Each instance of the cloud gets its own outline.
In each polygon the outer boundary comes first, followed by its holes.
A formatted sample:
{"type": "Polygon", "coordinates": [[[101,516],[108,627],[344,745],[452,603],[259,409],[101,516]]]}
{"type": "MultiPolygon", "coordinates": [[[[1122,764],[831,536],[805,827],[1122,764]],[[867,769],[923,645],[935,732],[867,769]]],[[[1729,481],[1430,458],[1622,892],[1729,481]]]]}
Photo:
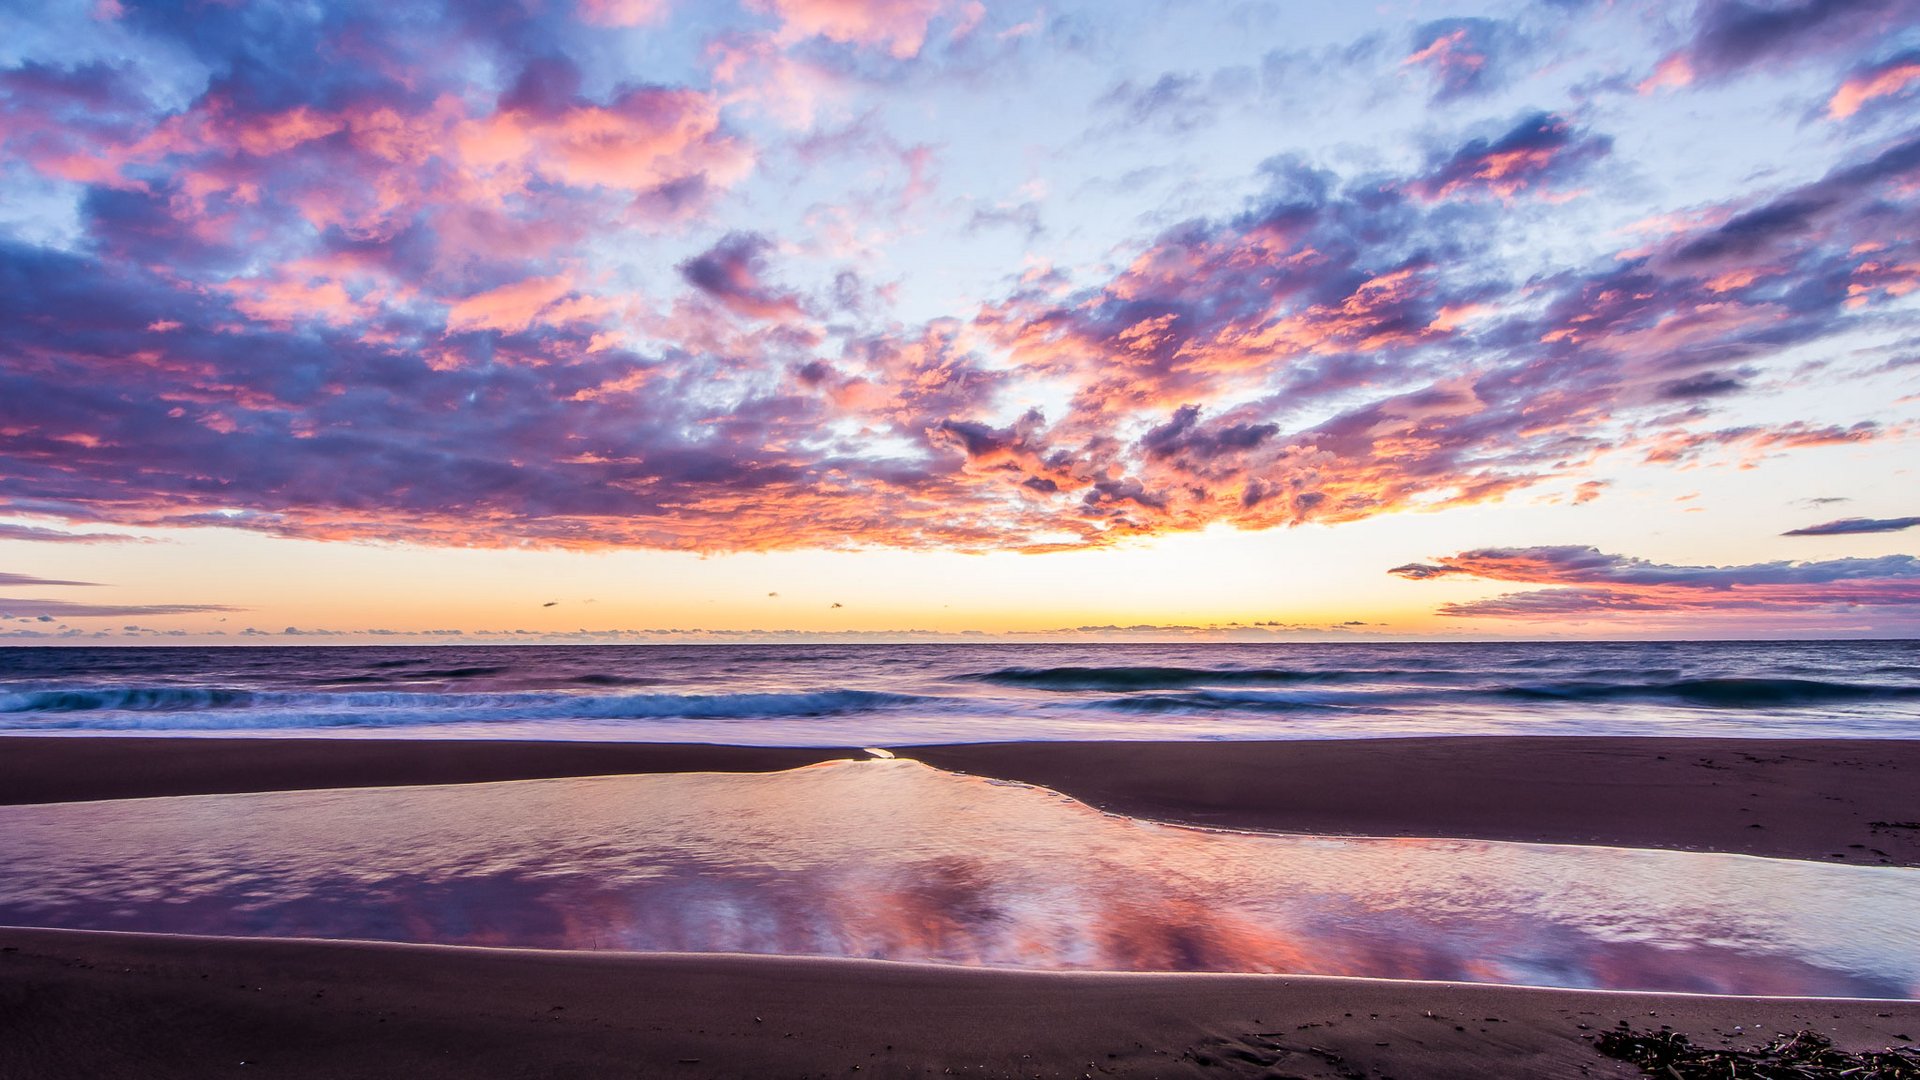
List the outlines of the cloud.
{"type": "MultiPolygon", "coordinates": [[[[610,317],[562,271],[518,275],[438,304],[293,330],[281,319],[249,319],[219,293],[185,289],[128,261],[0,245],[0,312],[15,326],[0,361],[0,443],[14,467],[0,498],[69,517],[141,525],[215,524],[312,538],[373,537],[435,543],[635,544],[703,549],[872,543],[906,546],[1076,546],[1220,522],[1259,528],[1485,500],[1560,476],[1611,447],[1666,464],[1888,437],[1875,423],[1698,429],[1689,419],[1622,428],[1636,413],[1737,392],[1743,360],[1833,332],[1852,301],[1857,254],[1910,168],[1900,147],[1666,240],[1655,250],[1530,287],[1533,300],[1511,314],[1486,225],[1509,209],[1483,200],[1411,198],[1413,181],[1342,177],[1296,159],[1268,163],[1265,191],[1236,215],[1181,223],[1141,246],[1111,278],[1068,291],[1057,277],[1035,276],[967,321],[855,331],[826,356],[805,312],[844,310],[837,295],[811,297],[774,281],[772,237],[737,231],[678,264],[688,295],[641,325],[655,349],[636,353],[604,335],[610,317]],[[1797,260],[1837,288],[1783,295],[1764,278],[1726,284],[1753,261],[1797,260]],[[1007,389],[1040,378],[1073,387],[1065,407],[988,421],[1007,389]],[[75,383],[40,357],[89,356],[95,380],[75,383]]],[[[522,87],[526,110],[565,108],[574,93],[563,77],[557,89],[522,87]]],[[[1514,129],[1564,148],[1585,138],[1550,121],[1514,129]]],[[[1504,140],[1473,138],[1439,162],[1481,160],[1504,140]]],[[[411,259],[398,238],[371,256],[342,245],[338,259],[411,259]]],[[[143,239],[165,210],[127,207],[143,239]]],[[[120,237],[118,210],[97,227],[120,237]]]]}
{"type": "Polygon", "coordinates": [[[1698,460],[1702,455],[1731,449],[1741,451],[1744,462],[1749,466],[1765,454],[1779,450],[1864,443],[1884,438],[1890,433],[1875,421],[1862,421],[1851,426],[1830,425],[1818,426],[1797,421],[1775,427],[1747,426],[1707,431],[1668,431],[1649,438],[1637,447],[1644,450],[1643,462],[1657,464],[1678,464],[1698,460]]]}
{"type": "Polygon", "coordinates": [[[1493,548],[1468,551],[1433,564],[1411,564],[1388,571],[1412,579],[1459,575],[1506,581],[1681,586],[1720,589],[1759,584],[1814,584],[1889,576],[1920,576],[1920,560],[1903,555],[1869,559],[1846,559],[1823,562],[1779,562],[1727,567],[1669,565],[1600,552],[1597,548],[1567,545],[1524,548],[1493,548]]]}
{"type": "MultiPolygon", "coordinates": [[[[448,311],[446,327],[449,332],[480,330],[496,330],[508,333],[523,331],[537,321],[554,319],[563,309],[559,301],[575,293],[570,275],[561,274],[509,283],[463,299],[452,305],[448,311]]],[[[569,306],[564,314],[582,313],[578,304],[569,306]]]]}
{"type": "Polygon", "coordinates": [[[780,40],[790,43],[816,37],[842,43],[881,49],[901,60],[917,55],[926,41],[932,21],[946,14],[955,17],[963,28],[977,22],[985,10],[976,3],[962,3],[951,0],[749,0],[755,8],[775,14],[781,19],[780,40]]]}
{"type": "Polygon", "coordinates": [[[1863,109],[1889,98],[1905,95],[1914,86],[1920,83],[1920,50],[1909,50],[1882,61],[1862,67],[1849,74],[1827,102],[1826,110],[1829,117],[1836,120],[1844,120],[1852,117],[1863,109]]]}
{"type": "Polygon", "coordinates": [[[1610,153],[1611,138],[1578,131],[1564,117],[1539,112],[1520,119],[1502,135],[1473,139],[1432,164],[1430,171],[1412,184],[1412,189],[1426,199],[1442,199],[1458,194],[1489,194],[1508,200],[1523,192],[1572,179],[1594,161],[1610,153]]]}
{"type": "Polygon", "coordinates": [[[71,580],[51,579],[11,572],[0,572],[0,587],[11,586],[78,586],[93,587],[98,583],[71,580]]]}
{"type": "Polygon", "coordinates": [[[777,289],[766,282],[766,254],[774,247],[768,238],[757,233],[735,232],[726,236],[705,252],[680,264],[680,273],[687,282],[728,310],[737,314],[758,319],[789,320],[801,318],[802,310],[798,295],[777,289]]]}
{"type": "Polygon", "coordinates": [[[1857,48],[1912,24],[1920,12],[1915,0],[1793,0],[1761,4],[1746,0],[1704,0],[1694,10],[1687,42],[1661,61],[1661,73],[1642,88],[1726,79],[1764,66],[1780,67],[1857,48]]]}
{"type": "Polygon", "coordinates": [[[1488,93],[1506,82],[1505,64],[1524,48],[1518,34],[1508,23],[1482,18],[1452,18],[1422,24],[1411,31],[1410,52],[1401,62],[1402,67],[1424,69],[1433,80],[1433,101],[1441,102],[1488,93]]]}
{"type": "Polygon", "coordinates": [[[1900,531],[1920,525],[1920,517],[1911,517],[1884,519],[1873,519],[1854,517],[1831,521],[1788,531],[1781,535],[1788,536],[1825,536],[1893,532],[1900,531]]]}
{"type": "Polygon", "coordinates": [[[0,524],[0,541],[67,543],[87,544],[108,543],[145,542],[141,537],[112,533],[77,533],[43,527],[11,524],[0,524]]]}
{"type": "Polygon", "coordinates": [[[1095,108],[1115,114],[1124,127],[1150,126],[1173,132],[1188,132],[1212,121],[1216,105],[1199,76],[1169,72],[1144,85],[1131,80],[1120,80],[1096,101],[1095,108]]]}
{"type": "Polygon", "coordinates": [[[312,320],[343,326],[417,314],[416,304],[443,297],[455,302],[492,288],[554,273],[544,262],[602,228],[646,216],[681,217],[690,206],[740,180],[752,166],[752,148],[723,124],[716,95],[682,87],[619,85],[589,98],[579,68],[563,55],[503,55],[482,40],[454,35],[442,50],[421,39],[402,15],[387,24],[365,9],[342,12],[339,38],[289,19],[290,40],[267,40],[258,28],[228,25],[228,12],[208,12],[180,48],[204,51],[210,68],[231,70],[182,107],[159,107],[130,88],[130,73],[97,65],[62,71],[11,72],[0,93],[9,121],[0,138],[7,153],[46,175],[86,185],[88,227],[104,251],[120,257],[161,259],[233,296],[242,315],[290,326],[312,320]],[[507,79],[496,96],[477,95],[466,71],[480,62],[503,70],[507,79]],[[282,51],[265,64],[233,66],[237,55],[282,51]],[[329,64],[341,50],[357,52],[353,63],[329,64]],[[272,259],[257,257],[269,236],[272,259]]]}
{"type": "Polygon", "coordinates": [[[1007,227],[1022,233],[1030,241],[1038,238],[1045,230],[1041,217],[1041,204],[1032,200],[1015,203],[1000,203],[988,206],[977,206],[972,210],[966,225],[966,231],[975,234],[990,228],[1007,227]]]}
{"type": "Polygon", "coordinates": [[[121,618],[166,616],[244,610],[228,606],[209,604],[169,604],[149,605],[127,604],[93,604],[55,600],[0,597],[0,617],[29,618],[121,618]]]}
{"type": "MultiPolygon", "coordinates": [[[[1769,424],[1723,419],[1715,410],[1771,387],[1780,355],[1841,340],[1920,287],[1920,255],[1904,226],[1920,203],[1920,139],[1858,145],[1813,180],[1702,203],[1678,226],[1574,265],[1530,249],[1565,200],[1618,171],[1613,138],[1586,112],[1531,111],[1486,128],[1434,129],[1407,155],[1282,155],[1218,186],[1251,194],[1208,210],[1198,187],[1136,236],[1061,238],[1095,261],[980,272],[998,284],[955,292],[900,284],[865,230],[914,204],[925,221],[1039,233],[1037,203],[942,199],[931,178],[937,135],[893,136],[886,108],[814,131],[812,115],[859,91],[1012,78],[990,59],[1044,40],[1100,53],[1099,26],[1069,16],[989,45],[967,3],[763,0],[759,28],[724,27],[691,71],[710,63],[713,85],[643,84],[601,60],[607,28],[657,16],[653,3],[433,6],[435,34],[404,4],[244,11],[214,4],[187,20],[130,8],[124,58],[24,64],[0,74],[8,171],[70,196],[71,243],[0,238],[0,510],[76,523],[241,529],[310,539],[587,548],[626,545],[705,551],[860,545],[1046,551],[1217,526],[1264,529],[1480,503],[1536,487],[1578,501],[1599,490],[1591,470],[1608,455],[1649,468],[1695,468],[1907,437],[1909,427],[1851,414],[1769,424]],[[817,205],[805,187],[785,206],[789,168],[845,174],[877,197],[817,205]],[[769,125],[758,92],[791,91],[806,134],[755,142],[769,125]]],[[[1115,113],[1177,128],[1270,76],[1294,89],[1411,59],[1443,98],[1484,95],[1536,44],[1503,23],[1453,20],[1225,75],[1100,75],[1115,113]]],[[[1703,29],[1699,55],[1733,55],[1703,29]]],[[[1823,15],[1801,33],[1840,33],[1823,15]]]]}
{"type": "Polygon", "coordinates": [[[667,13],[669,0],[579,0],[579,16],[587,23],[598,26],[621,27],[632,27],[660,21],[667,13]]]}
{"type": "MultiPolygon", "coordinates": [[[[90,603],[34,598],[0,597],[0,617],[45,622],[66,618],[124,618],[189,614],[239,610],[224,605],[204,604],[163,604],[157,605],[90,603]]],[[[73,580],[53,579],[12,572],[0,572],[0,587],[99,587],[98,583],[73,580]]]]}
{"type": "Polygon", "coordinates": [[[1920,602],[1920,559],[1905,555],[1806,562],[1777,562],[1727,566],[1672,565],[1605,553],[1594,547],[1567,546],[1470,550],[1432,563],[1413,563],[1393,568],[1389,573],[1419,581],[1456,577],[1542,585],[1550,588],[1444,604],[1437,614],[1459,618],[1546,619],[1591,617],[1623,612],[1709,615],[1761,611],[1790,619],[1797,613],[1899,612],[1903,615],[1920,602]]]}

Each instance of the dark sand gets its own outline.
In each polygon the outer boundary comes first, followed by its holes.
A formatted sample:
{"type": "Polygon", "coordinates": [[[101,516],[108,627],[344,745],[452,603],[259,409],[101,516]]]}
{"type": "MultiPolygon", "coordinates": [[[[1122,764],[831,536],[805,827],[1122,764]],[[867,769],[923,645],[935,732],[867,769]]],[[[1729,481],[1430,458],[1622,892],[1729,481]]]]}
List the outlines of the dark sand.
{"type": "MultiPolygon", "coordinates": [[[[1695,739],[1554,737],[1463,737],[1313,742],[983,744],[895,749],[938,767],[1041,784],[1118,813],[1212,826],[1337,834],[1434,836],[1688,849],[1920,867],[1920,741],[1695,739]]],[[[264,790],[445,783],[637,772],[772,770],[858,753],[847,748],[797,749],[638,744],[330,739],[0,737],[0,804],[264,790]]]]}
{"type": "MultiPolygon", "coordinates": [[[[1295,977],[1053,974],[776,958],[603,955],[0,930],[0,1077],[435,1077],[980,1076],[1565,1077],[1638,1075],[1594,1052],[1584,1037],[1626,1018],[1641,1027],[1669,1024],[1710,1045],[1743,1024],[1738,1045],[1781,1031],[1812,1027],[1851,1049],[1881,1048],[1920,1034],[1920,1003],[1797,1001],[1602,993],[1295,977]]],[[[1512,738],[1460,738],[1311,743],[1023,744],[930,747],[901,751],[940,767],[1040,783],[1117,812],[1218,826],[1358,834],[1434,835],[1683,848],[1920,866],[1920,742],[1512,738]]],[[[14,803],[255,790],[459,782],[644,771],[780,769],[849,754],[844,750],[493,742],[0,737],[0,802],[14,803]]]]}
{"type": "Polygon", "coordinates": [[[1699,850],[1860,863],[1920,866],[1920,741],[1555,737],[1465,737],[1249,744],[1209,743],[992,744],[915,749],[905,752],[942,768],[1042,784],[1117,813],[1221,827],[1335,834],[1431,836],[1699,850]]]}
{"type": "Polygon", "coordinates": [[[701,745],[381,739],[325,739],[0,736],[0,805],[255,791],[463,783],[623,773],[715,771],[730,772],[775,771],[858,753],[848,749],[790,749],[701,745]]]}
{"type": "Polygon", "coordinates": [[[457,1078],[910,1076],[1095,1077],[1561,1077],[1638,1075],[1598,1055],[1584,1038],[1625,1018],[1641,1028],[1669,1024],[1712,1046],[1739,1024],[1752,1033],[1817,1029],[1850,1049],[1881,1048],[1920,1032],[1920,1003],[1736,999],[1265,976],[1043,974],[851,961],[732,957],[599,955],[312,942],[174,938],[0,929],[0,1036],[0,1077],[132,1078],[244,1076],[457,1078]]]}

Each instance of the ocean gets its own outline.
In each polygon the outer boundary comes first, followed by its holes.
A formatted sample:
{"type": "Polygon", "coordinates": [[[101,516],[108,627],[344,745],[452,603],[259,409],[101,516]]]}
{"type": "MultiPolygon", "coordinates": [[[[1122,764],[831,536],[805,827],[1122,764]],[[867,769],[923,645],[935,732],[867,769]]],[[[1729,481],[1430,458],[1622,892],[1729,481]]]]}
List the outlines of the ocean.
{"type": "Polygon", "coordinates": [[[1920,738],[1920,641],[1537,643],[766,645],[0,648],[0,732],[662,741],[780,746],[903,745],[981,741],[1330,739],[1425,735],[1557,734],[1865,738],[1920,738]]]}

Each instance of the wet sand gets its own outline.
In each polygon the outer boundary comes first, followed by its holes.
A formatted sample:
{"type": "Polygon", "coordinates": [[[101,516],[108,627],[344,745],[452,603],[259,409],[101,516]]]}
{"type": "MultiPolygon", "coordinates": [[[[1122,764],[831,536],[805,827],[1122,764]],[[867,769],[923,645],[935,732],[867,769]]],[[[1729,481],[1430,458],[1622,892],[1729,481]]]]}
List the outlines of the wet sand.
{"type": "Polygon", "coordinates": [[[795,749],[671,744],[421,740],[401,739],[90,737],[0,736],[0,805],[238,792],[463,783],[624,773],[769,771],[799,767],[829,758],[857,755],[853,748],[795,749]]]}
{"type": "MultiPolygon", "coordinates": [[[[1739,999],[1293,977],[1058,974],[845,961],[715,956],[638,956],[0,929],[0,1077],[199,1077],[229,1074],[300,1077],[903,1076],[1035,1076],[1542,1077],[1639,1075],[1593,1051],[1588,1038],[1624,1018],[1641,1027],[1669,1024],[1708,1045],[1810,1027],[1855,1050],[1900,1045],[1920,1034],[1920,1003],[1739,999]]],[[[1314,743],[1008,744],[902,749],[938,767],[1044,784],[1115,812],[1216,826],[1358,834],[1447,836],[1684,848],[1920,866],[1920,742],[1511,738],[1457,738],[1314,743]]],[[[627,772],[785,769],[851,751],[556,743],[0,737],[0,802],[16,803],[236,791],[459,782],[627,772]]]]}
{"type": "Polygon", "coordinates": [[[0,929],[0,1075],[11,1077],[565,1077],[1032,1076],[1543,1077],[1638,1075],[1594,1051],[1586,1037],[1625,1018],[1640,1028],[1669,1024],[1712,1046],[1742,1025],[1734,1045],[1751,1045],[1748,1033],[1817,1029],[1853,1050],[1897,1045],[1920,1030],[1920,1003],[1708,998],[1294,977],[1048,974],[849,961],[713,956],[625,956],[294,941],[174,938],[0,929]]]}
{"type": "MultiPolygon", "coordinates": [[[[1920,866],[1920,741],[1696,739],[1555,737],[1463,737],[1310,742],[978,744],[894,749],[942,768],[1045,785],[1111,811],[1164,820],[1234,828],[1358,835],[1404,835],[1673,848],[1875,864],[1920,866]]],[[[340,739],[0,737],[0,804],[225,792],[446,783],[638,772],[772,770],[859,754],[852,748],[795,749],[690,745],[340,739]]]]}
{"type": "Polygon", "coordinates": [[[907,752],[939,767],[1041,784],[1116,813],[1209,826],[1349,835],[1424,836],[1698,850],[1857,863],[1920,866],[1920,742],[1886,740],[1785,740],[1559,737],[1462,737],[1324,742],[1008,744],[927,748],[907,752]]]}

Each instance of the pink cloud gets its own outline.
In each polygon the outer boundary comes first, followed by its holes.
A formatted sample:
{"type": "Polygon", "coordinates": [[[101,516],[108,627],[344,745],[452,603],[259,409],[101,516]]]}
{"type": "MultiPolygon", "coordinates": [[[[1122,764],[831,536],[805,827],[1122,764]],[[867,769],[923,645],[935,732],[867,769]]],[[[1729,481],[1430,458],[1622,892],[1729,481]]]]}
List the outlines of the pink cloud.
{"type": "Polygon", "coordinates": [[[533,278],[507,284],[463,299],[451,306],[447,316],[447,331],[495,330],[511,334],[523,330],[552,311],[561,299],[574,291],[571,275],[560,274],[549,277],[533,278]]]}
{"type": "Polygon", "coordinates": [[[1689,59],[1683,54],[1674,54],[1663,59],[1650,75],[1637,84],[1636,89],[1641,95],[1647,95],[1661,89],[1672,89],[1686,87],[1694,81],[1695,74],[1689,59]]]}
{"type": "Polygon", "coordinates": [[[741,179],[752,162],[741,142],[722,133],[718,105],[708,96],[696,91],[644,88],[626,91],[604,106],[576,101],[550,113],[511,107],[462,124],[453,135],[463,161],[485,178],[481,186],[518,185],[535,176],[575,186],[645,191],[696,173],[723,187],[741,179]]]}
{"type": "MultiPolygon", "coordinates": [[[[1249,200],[1113,244],[1109,262],[1058,270],[1041,264],[944,316],[901,322],[861,257],[893,236],[873,223],[904,204],[946,215],[930,145],[897,137],[882,114],[797,140],[780,164],[856,177],[857,192],[795,207],[789,234],[726,229],[703,215],[755,162],[729,111],[786,92],[763,77],[776,66],[820,92],[903,71],[885,55],[917,54],[979,12],[947,4],[767,3],[789,35],[722,33],[711,52],[717,89],[615,86],[555,56],[523,63],[520,45],[585,34],[571,9],[507,7],[425,43],[406,26],[384,45],[371,30],[307,43],[278,70],[234,72],[189,105],[158,107],[110,71],[10,73],[7,150],[26,166],[97,178],[82,207],[85,242],[69,251],[9,246],[0,353],[0,506],[129,524],[221,525],[296,536],[468,544],[639,545],[707,550],[849,545],[1049,550],[1222,525],[1258,530],[1484,502],[1531,489],[1577,502],[1594,496],[1593,461],[1621,451],[1653,470],[1901,435],[1850,413],[1768,428],[1713,426],[1719,402],[1761,382],[1762,364],[1860,325],[1854,311],[1912,292],[1920,251],[1894,227],[1913,208],[1920,143],[1896,142],[1841,162],[1814,182],[1672,214],[1627,252],[1516,281],[1516,228],[1544,215],[1536,200],[1582,188],[1611,152],[1607,135],[1546,112],[1437,144],[1407,173],[1340,175],[1302,157],[1267,160],[1249,200]],[[596,295],[597,261],[620,229],[654,262],[647,302],[596,295]]],[[[1535,45],[1494,25],[1478,26],[1485,67],[1505,68],[1535,45]]],[[[1473,38],[1442,27],[1419,30],[1411,50],[1462,56],[1473,38]]]]}
{"type": "Polygon", "coordinates": [[[957,9],[976,22],[980,16],[976,5],[958,5],[949,0],[752,0],[754,6],[777,15],[783,22],[778,36],[784,44],[819,36],[837,42],[884,49],[896,58],[905,59],[918,55],[926,40],[931,22],[946,11],[957,9]]]}
{"type": "Polygon", "coordinates": [[[660,21],[667,14],[668,0],[579,0],[580,18],[592,26],[629,27],[660,21]]]}
{"type": "Polygon", "coordinates": [[[1900,93],[1920,79],[1920,58],[1902,57],[1873,69],[1853,75],[1843,82],[1828,101],[1828,115],[1835,120],[1850,118],[1870,101],[1900,93]]]}

